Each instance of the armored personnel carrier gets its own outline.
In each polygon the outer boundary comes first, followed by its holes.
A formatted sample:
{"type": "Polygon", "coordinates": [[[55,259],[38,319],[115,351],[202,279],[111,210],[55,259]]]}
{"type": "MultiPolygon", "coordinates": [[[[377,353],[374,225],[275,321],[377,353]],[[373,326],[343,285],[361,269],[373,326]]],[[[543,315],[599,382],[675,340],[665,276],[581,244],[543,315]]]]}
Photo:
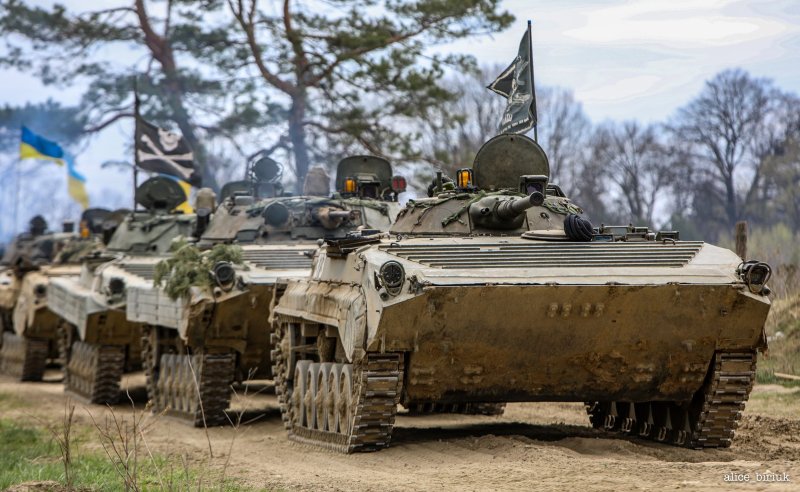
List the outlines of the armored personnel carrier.
{"type": "MultiPolygon", "coordinates": [[[[293,197],[281,196],[259,199],[253,197],[252,190],[264,186],[226,185],[227,190],[238,189],[248,194],[223,191],[225,198],[217,209],[199,243],[199,248],[210,250],[202,253],[189,244],[166,263],[165,283],[157,288],[138,286],[128,289],[128,319],[148,325],[142,344],[150,397],[156,411],[165,411],[196,426],[224,424],[228,422],[225,411],[229,406],[232,382],[271,378],[269,307],[278,277],[307,276],[320,239],[344,238],[355,230],[365,228],[387,230],[399,210],[396,196],[406,188],[404,179],[392,176],[391,163],[378,157],[358,156],[343,160],[338,167],[337,188],[340,192],[331,198],[329,177],[319,167],[311,171],[305,183],[306,195],[293,197]]],[[[254,167],[258,182],[278,183],[274,162],[264,161],[254,167]]]]}
{"type": "Polygon", "coordinates": [[[104,251],[86,258],[76,276],[53,279],[47,293],[47,301],[52,311],[59,319],[59,339],[66,362],[64,369],[65,390],[94,403],[114,403],[118,397],[122,373],[126,368],[133,369],[141,364],[140,353],[141,327],[125,318],[125,291],[137,285],[151,285],[155,264],[167,255],[174,240],[178,237],[191,237],[195,232],[196,218],[194,214],[173,213],[174,208],[185,200],[184,192],[177,183],[168,178],[156,177],[148,180],[137,188],[135,199],[145,210],[127,214],[121,224],[112,231],[106,231],[109,240],[104,251]]]}
{"type": "Polygon", "coordinates": [[[38,381],[42,379],[48,359],[61,359],[56,340],[58,320],[47,304],[46,295],[52,279],[77,275],[80,268],[80,260],[83,255],[101,246],[97,236],[99,225],[111,214],[107,209],[87,209],[82,215],[80,234],[74,233],[72,223],[65,224],[65,233],[46,233],[46,223],[39,215],[32,220],[30,231],[19,236],[6,259],[9,266],[3,273],[0,287],[3,309],[3,347],[0,351],[0,371],[26,381],[38,381]]]}
{"type": "Polygon", "coordinates": [[[433,197],[410,202],[387,234],[366,235],[357,239],[329,240],[317,255],[309,278],[292,280],[277,287],[272,326],[277,342],[273,357],[277,392],[290,439],[348,453],[382,449],[390,443],[398,402],[405,406],[541,401],[585,401],[594,426],[694,448],[728,446],[754,380],[756,351],[766,347],[763,326],[769,309],[768,290],[769,266],[758,262],[743,263],[733,252],[701,242],[681,241],[675,232],[652,233],[646,228],[593,228],[558,187],[548,182],[549,166],[545,152],[528,137],[503,134],[485,143],[470,169],[459,170],[452,191],[445,191],[440,178],[433,187],[433,197]]]}
{"type": "MultiPolygon", "coordinates": [[[[13,312],[19,293],[21,280],[25,273],[36,269],[39,264],[48,262],[50,258],[42,258],[42,248],[36,247],[36,241],[47,233],[47,222],[40,216],[35,216],[30,222],[28,231],[18,235],[5,250],[0,261],[0,332],[13,332],[13,312]]],[[[47,235],[46,239],[42,238],[43,241],[51,239],[52,235],[47,235]]],[[[3,342],[0,338],[0,347],[3,342]]]]}

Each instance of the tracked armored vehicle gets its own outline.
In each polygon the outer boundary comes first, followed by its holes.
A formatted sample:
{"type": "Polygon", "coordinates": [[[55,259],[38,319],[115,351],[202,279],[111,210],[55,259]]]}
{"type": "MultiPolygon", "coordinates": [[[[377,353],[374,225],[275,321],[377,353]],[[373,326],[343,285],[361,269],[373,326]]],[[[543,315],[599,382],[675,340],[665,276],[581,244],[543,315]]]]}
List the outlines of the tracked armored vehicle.
{"type": "MultiPolygon", "coordinates": [[[[306,181],[306,196],[257,199],[250,195],[231,193],[218,207],[199,244],[205,253],[188,250],[176,253],[176,260],[169,262],[165,285],[158,288],[136,287],[128,290],[128,318],[149,325],[142,343],[150,397],[156,411],[165,411],[196,426],[224,424],[228,422],[225,411],[229,406],[232,382],[271,378],[269,307],[278,277],[307,276],[320,239],[344,238],[358,228],[387,230],[399,210],[397,194],[405,189],[404,179],[392,176],[390,162],[376,157],[360,156],[343,160],[339,165],[337,187],[342,192],[331,198],[329,178],[317,168],[306,181]],[[200,269],[199,274],[190,283],[186,272],[200,269]],[[176,292],[174,287],[181,285],[185,290],[176,292]],[[178,258],[185,255],[189,263],[178,258]]],[[[260,172],[261,181],[276,181],[274,169],[260,172]]],[[[239,186],[241,190],[251,194],[255,187],[239,186]]]]}
{"type": "Polygon", "coordinates": [[[584,401],[594,426],[694,448],[728,446],[754,380],[756,351],[766,347],[763,326],[769,309],[768,290],[769,266],[756,262],[743,263],[733,252],[701,242],[681,241],[675,232],[652,233],[646,228],[593,228],[555,184],[548,183],[549,165],[543,149],[526,137],[503,134],[484,144],[471,169],[459,170],[454,191],[444,191],[439,179],[430,198],[408,203],[389,233],[328,242],[317,255],[310,278],[293,280],[277,288],[273,319],[277,346],[272,359],[282,414],[292,440],[346,452],[373,451],[389,445],[398,403],[404,406],[543,401],[584,401]]]}
{"type": "Polygon", "coordinates": [[[183,191],[172,179],[157,177],[144,182],[136,191],[136,202],[146,210],[129,213],[110,235],[108,243],[104,251],[86,258],[77,275],[53,280],[47,294],[47,301],[51,309],[59,319],[59,339],[66,362],[64,369],[65,391],[94,403],[114,403],[118,398],[122,374],[126,369],[132,370],[141,365],[140,352],[141,328],[137,323],[128,321],[125,315],[125,292],[135,286],[152,284],[155,264],[167,255],[174,240],[179,237],[190,238],[195,233],[196,215],[172,212],[186,198],[183,191]]]}
{"type": "MultiPolygon", "coordinates": [[[[41,257],[45,251],[35,245],[37,240],[42,241],[48,240],[51,245],[52,234],[47,234],[47,224],[41,216],[36,216],[31,221],[27,232],[19,234],[4,251],[0,263],[0,333],[13,332],[13,313],[20,290],[21,280],[25,273],[36,269],[39,265],[50,262],[52,256],[41,257]]],[[[0,337],[0,347],[3,341],[0,337]]]]}
{"type": "Polygon", "coordinates": [[[108,210],[95,208],[83,211],[80,234],[74,233],[70,222],[63,233],[45,233],[46,223],[33,224],[41,217],[34,218],[30,232],[20,236],[6,259],[10,267],[4,272],[0,289],[3,308],[3,347],[0,351],[0,371],[26,381],[38,381],[42,379],[48,360],[61,362],[57,336],[58,319],[46,303],[46,294],[52,280],[77,275],[80,270],[80,263],[82,256],[102,246],[97,236],[99,226],[110,214],[108,210]]]}

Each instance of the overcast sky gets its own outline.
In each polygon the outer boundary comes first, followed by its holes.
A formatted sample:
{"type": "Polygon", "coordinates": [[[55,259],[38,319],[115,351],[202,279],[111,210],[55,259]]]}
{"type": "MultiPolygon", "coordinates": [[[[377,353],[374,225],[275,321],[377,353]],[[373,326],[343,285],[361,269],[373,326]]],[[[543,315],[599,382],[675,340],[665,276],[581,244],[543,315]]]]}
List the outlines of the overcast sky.
{"type": "MultiPolygon", "coordinates": [[[[471,53],[483,64],[507,64],[513,58],[527,19],[533,20],[533,43],[536,84],[572,88],[592,121],[635,119],[646,122],[661,121],[699,92],[704,81],[725,68],[741,67],[755,76],[772,78],[784,90],[796,92],[800,89],[800,0],[743,1],[739,0],[644,0],[630,1],[604,0],[507,0],[502,5],[515,14],[518,19],[512,28],[502,33],[452,44],[436,50],[471,53]]],[[[131,123],[123,123],[102,133],[78,157],[78,167],[89,178],[88,189],[95,205],[120,205],[131,196],[126,176],[114,171],[99,171],[99,164],[105,160],[126,158],[123,147],[131,132],[131,123]],[[97,203],[111,197],[121,203],[97,203]]],[[[43,101],[50,97],[68,103],[75,103],[82,91],[81,86],[63,90],[43,86],[31,77],[7,71],[0,73],[0,102],[14,104],[43,101]]],[[[70,0],[63,3],[75,8],[102,3],[83,0],[70,0]]],[[[39,5],[49,5],[54,2],[36,1],[39,5]]]]}

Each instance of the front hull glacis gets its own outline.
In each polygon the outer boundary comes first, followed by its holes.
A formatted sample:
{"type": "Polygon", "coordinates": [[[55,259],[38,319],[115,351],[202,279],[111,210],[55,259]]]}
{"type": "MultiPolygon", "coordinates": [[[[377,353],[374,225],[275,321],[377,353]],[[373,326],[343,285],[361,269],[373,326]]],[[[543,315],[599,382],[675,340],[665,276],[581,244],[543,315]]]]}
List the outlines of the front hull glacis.
{"type": "Polygon", "coordinates": [[[716,350],[741,351],[761,346],[763,338],[761,331],[769,306],[755,296],[734,286],[704,285],[649,285],[641,286],[557,286],[425,287],[419,296],[384,308],[379,325],[367,346],[367,351],[407,352],[405,400],[409,402],[531,401],[650,400],[689,400],[703,382],[716,350]]]}
{"type": "Polygon", "coordinates": [[[697,242],[552,244],[515,239],[482,239],[440,240],[432,247],[427,240],[410,240],[381,245],[364,255],[376,272],[389,259],[402,264],[408,279],[399,295],[380,297],[368,270],[365,280],[367,328],[364,347],[368,351],[401,351],[407,354],[405,401],[526,401],[655,400],[686,401],[700,388],[717,351],[750,352],[765,348],[764,326],[770,303],[765,296],[752,294],[735,272],[740,259],[728,250],[697,242]]]}
{"type": "Polygon", "coordinates": [[[345,452],[379,449],[388,445],[394,416],[393,401],[412,411],[497,412],[504,402],[547,401],[586,402],[591,425],[692,448],[729,446],[755,378],[756,352],[766,348],[764,325],[770,305],[767,295],[755,294],[736,271],[741,261],[733,252],[700,242],[654,241],[602,243],[543,242],[509,237],[385,238],[347,253],[321,249],[309,279],[287,281],[273,314],[276,339],[281,341],[275,352],[276,366],[282,373],[280,399],[291,438],[345,452]],[[350,416],[326,416],[326,394],[336,394],[336,378],[361,381],[360,393],[354,393],[350,416]],[[379,414],[365,410],[381,405],[379,414]]]}
{"type": "Polygon", "coordinates": [[[290,245],[243,245],[244,266],[236,270],[238,280],[232,288],[226,291],[217,286],[205,288],[193,286],[187,296],[172,300],[162,286],[146,285],[129,289],[127,293],[127,319],[154,326],[166,328],[177,333],[182,343],[193,350],[214,351],[232,351],[237,354],[236,367],[238,380],[271,378],[270,346],[269,308],[277,277],[303,277],[308,275],[311,260],[308,254],[316,246],[311,244],[294,244],[290,245]]]}

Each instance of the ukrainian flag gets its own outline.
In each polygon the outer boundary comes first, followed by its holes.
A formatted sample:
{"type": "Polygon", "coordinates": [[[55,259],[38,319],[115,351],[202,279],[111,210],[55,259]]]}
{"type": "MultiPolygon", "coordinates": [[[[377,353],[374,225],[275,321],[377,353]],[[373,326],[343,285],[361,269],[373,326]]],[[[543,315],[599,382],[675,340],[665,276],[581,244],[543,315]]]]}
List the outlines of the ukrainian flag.
{"type": "Polygon", "coordinates": [[[74,158],[70,155],[65,153],[61,146],[34,133],[27,128],[23,126],[20,145],[20,159],[26,159],[30,158],[48,160],[52,161],[59,165],[66,163],[68,184],[68,192],[71,198],[80,204],[84,210],[89,208],[89,201],[85,186],[86,179],[75,169],[74,158]]]}
{"type": "Polygon", "coordinates": [[[87,192],[85,186],[86,180],[75,168],[74,160],[71,155],[67,154],[64,159],[67,165],[68,192],[72,199],[81,204],[82,208],[85,210],[89,208],[89,201],[87,192]]]}
{"type": "Polygon", "coordinates": [[[20,146],[20,159],[31,158],[49,160],[63,166],[64,151],[59,145],[34,133],[23,125],[20,146]]]}

